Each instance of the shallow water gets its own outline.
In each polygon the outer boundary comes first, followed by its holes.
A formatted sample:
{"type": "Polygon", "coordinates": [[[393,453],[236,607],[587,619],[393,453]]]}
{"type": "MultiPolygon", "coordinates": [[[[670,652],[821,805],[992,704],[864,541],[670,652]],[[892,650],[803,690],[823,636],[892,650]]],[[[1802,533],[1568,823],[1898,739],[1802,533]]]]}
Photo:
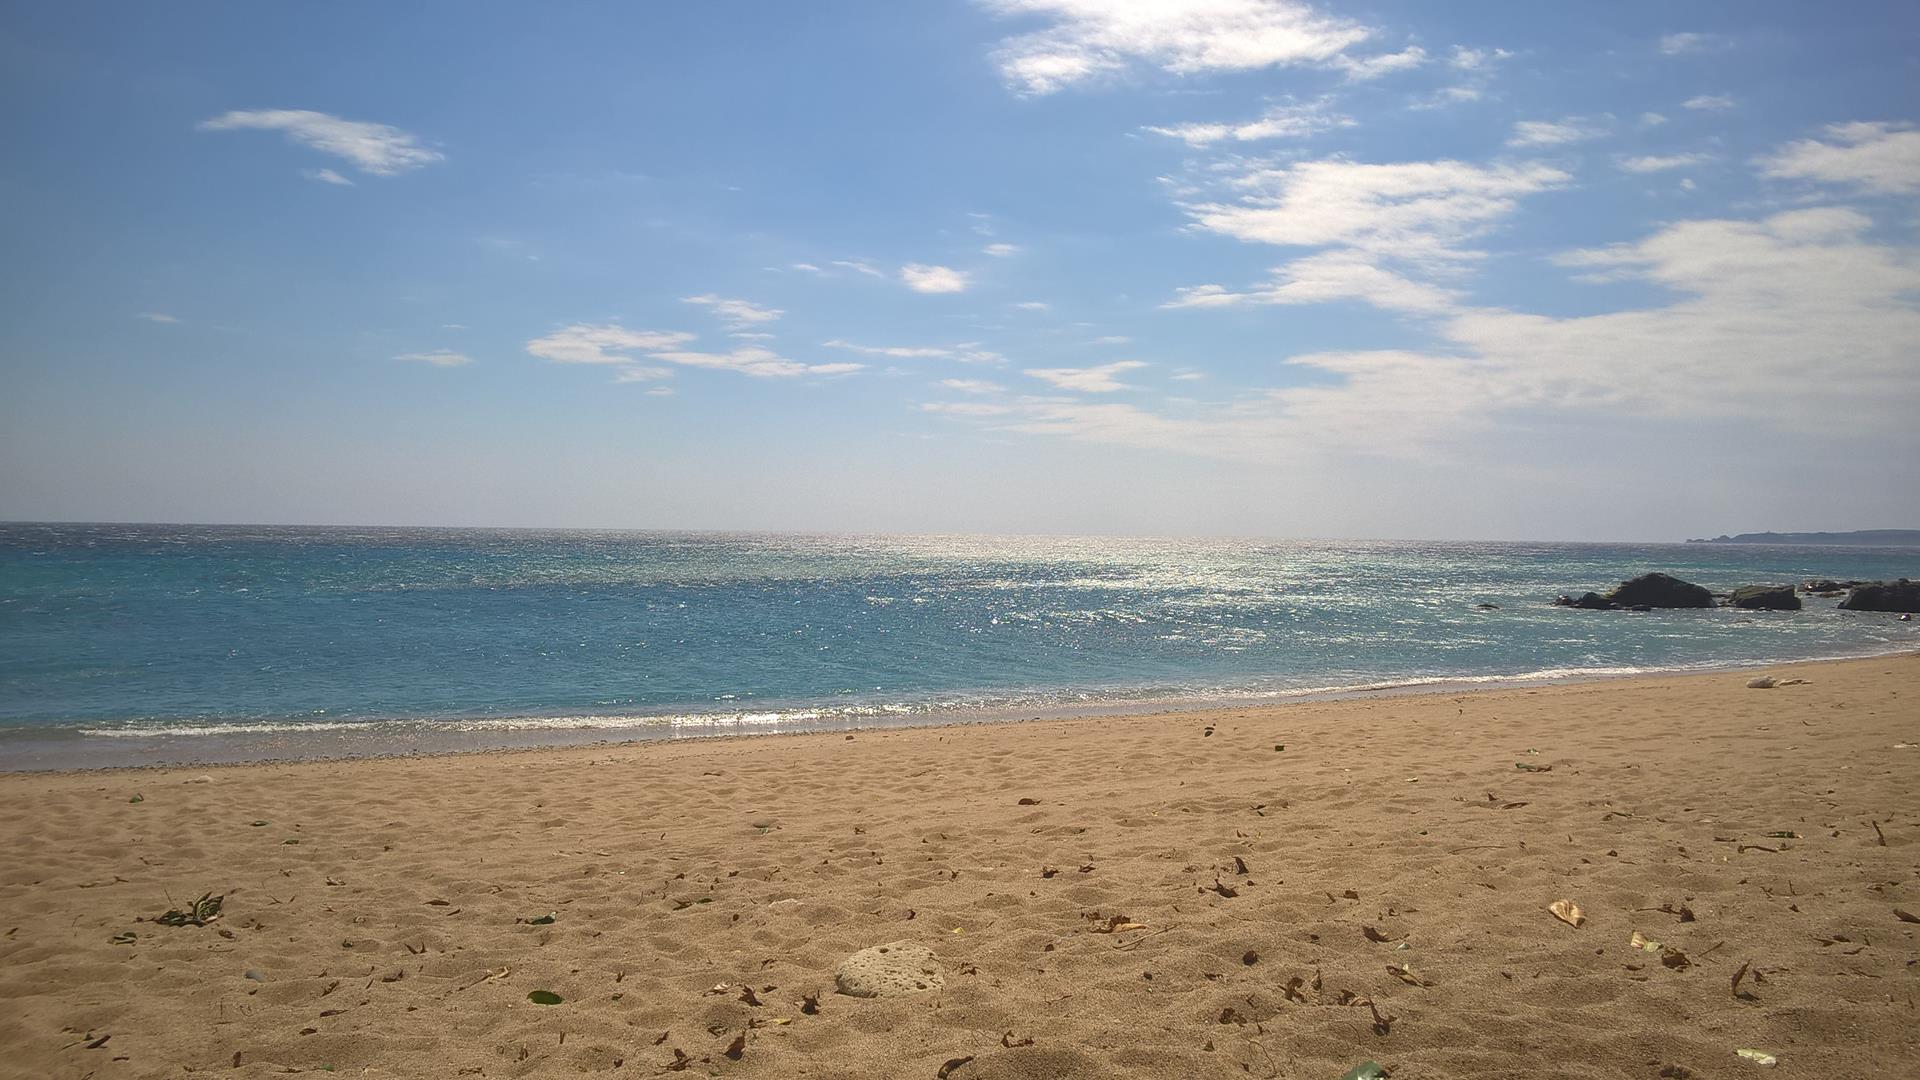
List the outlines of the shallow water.
{"type": "Polygon", "coordinates": [[[195,741],[247,737],[289,750],[375,735],[434,746],[510,744],[544,731],[627,737],[741,730],[772,731],[1280,697],[1408,682],[1486,682],[1636,673],[1887,652],[1920,646],[1916,625],[1810,598],[1805,612],[1580,612],[1550,607],[1551,598],[1657,568],[1715,588],[1816,577],[1881,578],[1920,574],[1920,551],[1766,546],[838,536],[350,528],[0,525],[0,768],[39,763],[53,744],[63,762],[127,760],[132,741],[195,760],[195,741]]]}

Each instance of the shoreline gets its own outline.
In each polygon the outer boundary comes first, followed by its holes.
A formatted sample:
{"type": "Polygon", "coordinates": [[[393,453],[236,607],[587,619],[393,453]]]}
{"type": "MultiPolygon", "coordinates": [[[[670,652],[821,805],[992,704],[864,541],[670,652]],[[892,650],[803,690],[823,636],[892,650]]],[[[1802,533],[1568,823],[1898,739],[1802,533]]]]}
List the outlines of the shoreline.
{"type": "Polygon", "coordinates": [[[1408,1080],[1466,1076],[1736,1076],[1742,1047],[1778,1056],[1777,1076],[1907,1075],[1920,1066],[1920,926],[1899,912],[1920,913],[1920,654],[1772,667],[1778,687],[1749,690],[1747,670],[1443,693],[1383,694],[1187,713],[469,754],[0,776],[0,998],[0,1038],[20,1075],[174,1076],[211,1070],[246,1078],[321,1071],[391,1076],[534,1076],[576,1072],[850,1078],[930,1077],[959,1057],[950,1079],[1337,1076],[1370,1059],[1408,1080]],[[926,991],[868,999],[835,994],[835,970],[853,952],[898,941],[927,947],[945,982],[926,991]],[[162,926],[156,917],[207,893],[225,905],[210,926],[162,926]],[[1583,909],[1576,927],[1547,912],[1560,899],[1583,909]]]}
{"type": "MultiPolygon", "coordinates": [[[[1363,698],[1465,693],[1741,672],[1792,665],[1821,664],[1920,655],[1920,651],[1903,646],[1883,651],[1806,659],[1766,659],[1701,667],[1649,669],[1595,668],[1558,675],[1558,670],[1501,675],[1433,676],[1332,687],[1225,694],[1218,697],[1166,697],[1040,706],[984,705],[929,710],[894,722],[874,715],[759,721],[731,714],[607,715],[610,725],[504,726],[505,722],[543,719],[536,714],[498,719],[326,721],[323,728],[286,722],[271,733],[245,730],[101,734],[76,727],[0,731],[0,775],[38,775],[308,762],[428,758],[441,756],[860,732],[909,731],[1100,718],[1115,719],[1199,715],[1211,712],[1363,698]],[[200,749],[202,756],[163,757],[150,748],[200,749]],[[100,763],[79,762],[79,758],[106,758],[100,763]]],[[[805,705],[787,711],[813,711],[805,705]]]]}

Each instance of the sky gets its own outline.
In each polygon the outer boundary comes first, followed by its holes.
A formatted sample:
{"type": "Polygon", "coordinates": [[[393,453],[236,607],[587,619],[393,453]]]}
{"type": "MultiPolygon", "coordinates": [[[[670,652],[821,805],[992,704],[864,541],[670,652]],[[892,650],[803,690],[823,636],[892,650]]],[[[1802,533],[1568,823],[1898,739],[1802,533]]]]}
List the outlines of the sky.
{"type": "Polygon", "coordinates": [[[1920,527],[1920,4],[1904,3],[1299,3],[1292,0],[985,0],[870,3],[6,4],[0,19],[0,519],[924,532],[1663,540],[1740,531],[1920,527]]]}

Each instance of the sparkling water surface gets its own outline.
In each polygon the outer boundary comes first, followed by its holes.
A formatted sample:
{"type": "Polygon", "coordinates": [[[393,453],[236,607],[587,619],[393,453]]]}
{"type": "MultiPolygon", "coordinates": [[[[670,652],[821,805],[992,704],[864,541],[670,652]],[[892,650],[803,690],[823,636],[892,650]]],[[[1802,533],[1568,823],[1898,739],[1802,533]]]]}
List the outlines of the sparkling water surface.
{"type": "Polygon", "coordinates": [[[1920,550],[1771,546],[766,535],[620,532],[96,525],[0,525],[0,756],[10,735],[89,741],[372,729],[473,732],[570,729],[618,734],[819,727],[1122,705],[1185,704],[1434,681],[1486,682],[1733,666],[1769,661],[1882,653],[1920,647],[1916,624],[1811,598],[1802,613],[1708,610],[1642,614],[1558,610],[1550,600],[1657,568],[1716,589],[1817,577],[1874,579],[1920,575],[1920,550]]]}

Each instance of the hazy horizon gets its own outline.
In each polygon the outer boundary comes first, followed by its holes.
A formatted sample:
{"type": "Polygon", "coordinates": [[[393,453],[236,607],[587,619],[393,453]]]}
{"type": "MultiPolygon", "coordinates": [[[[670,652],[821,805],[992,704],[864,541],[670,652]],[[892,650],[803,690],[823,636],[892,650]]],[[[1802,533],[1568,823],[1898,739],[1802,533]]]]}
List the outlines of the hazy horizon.
{"type": "Polygon", "coordinates": [[[1745,532],[1873,529],[1920,488],[1920,7],[1873,2],[1835,12],[1786,3],[1448,8],[1408,2],[957,0],[923,5],[478,6],[14,6],[0,13],[8,259],[0,310],[0,520],[897,534],[1164,536],[1665,542],[1745,532]]]}

